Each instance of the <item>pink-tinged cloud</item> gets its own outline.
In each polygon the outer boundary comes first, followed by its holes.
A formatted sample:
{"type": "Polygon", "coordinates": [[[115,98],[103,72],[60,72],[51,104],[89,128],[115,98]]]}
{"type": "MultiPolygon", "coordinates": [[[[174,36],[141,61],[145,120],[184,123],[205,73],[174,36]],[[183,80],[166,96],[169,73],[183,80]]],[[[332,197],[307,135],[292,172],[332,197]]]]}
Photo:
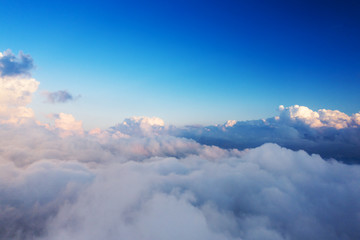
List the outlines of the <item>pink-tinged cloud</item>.
{"type": "Polygon", "coordinates": [[[84,132],[82,125],[82,121],[78,121],[70,114],[60,113],[55,115],[54,114],[55,120],[54,119],[55,124],[55,128],[59,130],[62,137],[71,136],[76,134],[77,135],[82,135],[84,132]]]}
{"type": "Polygon", "coordinates": [[[33,110],[27,107],[27,106],[31,101],[33,93],[37,90],[39,83],[35,79],[31,78],[26,78],[19,76],[14,77],[0,77],[0,123],[21,123],[34,116],[33,110]]]}

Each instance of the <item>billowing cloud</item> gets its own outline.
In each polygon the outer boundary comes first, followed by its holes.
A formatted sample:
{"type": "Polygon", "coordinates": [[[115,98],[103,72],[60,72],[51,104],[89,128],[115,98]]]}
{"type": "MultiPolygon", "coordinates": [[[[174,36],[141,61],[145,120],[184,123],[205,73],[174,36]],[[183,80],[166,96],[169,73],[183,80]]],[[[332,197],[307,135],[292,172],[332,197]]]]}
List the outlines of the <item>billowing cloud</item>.
{"type": "Polygon", "coordinates": [[[134,116],[136,117],[127,118],[121,123],[111,128],[115,131],[119,131],[125,134],[133,136],[148,136],[156,134],[161,134],[165,132],[165,125],[163,120],[159,118],[155,117],[134,116]]]}
{"type": "Polygon", "coordinates": [[[356,239],[360,233],[358,228],[360,205],[357,200],[360,195],[357,184],[360,179],[360,166],[343,165],[336,162],[326,162],[318,156],[309,156],[304,151],[296,152],[281,148],[276,145],[268,144],[256,149],[251,150],[239,158],[223,158],[211,160],[194,157],[187,157],[183,159],[167,158],[148,159],[144,162],[127,162],[108,169],[100,173],[92,185],[80,194],[78,200],[61,208],[58,214],[48,225],[48,232],[42,239],[190,239],[300,239],[356,239]]]}
{"type": "Polygon", "coordinates": [[[31,102],[32,94],[37,90],[39,83],[35,79],[31,78],[17,77],[0,77],[0,123],[20,123],[27,119],[32,118],[34,114],[31,108],[25,107],[31,102]]]}
{"type": "Polygon", "coordinates": [[[34,66],[32,57],[20,51],[18,57],[11,52],[11,50],[7,50],[1,53],[0,51],[0,75],[1,77],[10,76],[22,75],[26,75],[30,76],[30,71],[34,66]]]}
{"type": "Polygon", "coordinates": [[[305,106],[293,105],[295,106],[286,107],[286,109],[282,104],[279,108],[280,112],[280,119],[284,121],[291,121],[295,122],[298,121],[303,123],[309,126],[314,128],[325,127],[329,127],[337,129],[341,129],[351,127],[359,127],[358,120],[358,116],[355,114],[350,116],[337,110],[331,110],[321,109],[317,111],[313,111],[305,106]]]}
{"type": "Polygon", "coordinates": [[[35,234],[43,234],[46,222],[51,216],[55,216],[60,206],[67,202],[72,200],[82,188],[92,181],[94,175],[78,163],[56,163],[52,161],[39,161],[30,165],[26,168],[19,168],[10,162],[5,162],[3,158],[0,165],[0,200],[0,239],[33,239],[35,234]]]}
{"type": "Polygon", "coordinates": [[[347,165],[334,161],[326,161],[317,155],[309,155],[303,151],[296,152],[270,144],[242,152],[201,145],[191,140],[166,136],[121,138],[117,139],[110,138],[101,143],[91,135],[75,136],[64,139],[53,135],[51,131],[40,126],[33,127],[19,126],[3,126],[0,130],[1,136],[12,133],[7,141],[3,140],[4,145],[0,145],[2,156],[0,168],[1,174],[0,195],[2,199],[0,206],[1,237],[13,239],[120,239],[266,239],[357,239],[360,234],[358,226],[360,210],[358,184],[360,180],[360,167],[356,165],[347,165]],[[19,140],[14,131],[32,132],[19,140]],[[139,150],[139,146],[149,151],[157,147],[151,154],[139,150]],[[169,148],[176,149],[177,154],[169,148]]]}
{"type": "Polygon", "coordinates": [[[64,103],[69,101],[73,101],[79,98],[81,96],[74,96],[67,91],[65,90],[61,90],[53,92],[45,91],[44,90],[43,94],[46,98],[46,101],[50,103],[64,103]]]}
{"type": "Polygon", "coordinates": [[[241,151],[200,144],[193,140],[169,135],[170,130],[143,134],[137,134],[143,120],[146,127],[165,127],[162,121],[137,118],[126,120],[128,137],[117,137],[120,131],[113,128],[69,135],[64,139],[60,130],[73,131],[81,126],[71,115],[59,114],[53,127],[45,127],[31,122],[23,125],[0,125],[0,223],[0,239],[75,239],[219,239],[296,239],[357,239],[360,235],[358,226],[360,210],[358,184],[360,180],[360,167],[356,165],[345,165],[334,160],[325,161],[318,155],[309,155],[303,151],[295,152],[270,143],[257,148],[241,151]]]}
{"type": "Polygon", "coordinates": [[[237,121],[231,120],[222,125],[199,127],[200,126],[172,129],[170,134],[193,139],[202,144],[213,145],[225,148],[232,148],[243,149],[257,147],[265,143],[271,142],[295,150],[303,149],[310,153],[315,153],[319,154],[325,158],[335,158],[339,160],[350,162],[360,162],[360,114],[357,113],[350,116],[337,110],[330,110],[322,109],[314,111],[304,106],[295,105],[289,107],[279,106],[280,115],[267,119],[248,121],[237,121]]]}
{"type": "Polygon", "coordinates": [[[63,137],[70,136],[75,134],[79,134],[79,135],[83,134],[82,121],[78,121],[70,114],[62,113],[58,113],[60,114],[55,114],[51,116],[55,118],[54,123],[55,121],[55,128],[60,131],[60,135],[63,137]]]}

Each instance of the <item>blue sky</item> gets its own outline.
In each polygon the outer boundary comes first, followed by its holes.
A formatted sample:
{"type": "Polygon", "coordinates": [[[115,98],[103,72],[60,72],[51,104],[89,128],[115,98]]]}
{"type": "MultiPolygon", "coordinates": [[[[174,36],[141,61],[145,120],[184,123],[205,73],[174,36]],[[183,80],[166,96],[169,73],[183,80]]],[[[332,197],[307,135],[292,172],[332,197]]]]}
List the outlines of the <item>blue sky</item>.
{"type": "Polygon", "coordinates": [[[355,1],[122,1],[10,1],[0,1],[2,11],[0,18],[0,51],[10,49],[16,53],[21,50],[33,57],[36,65],[33,75],[41,84],[31,106],[39,119],[48,113],[67,112],[84,121],[85,127],[107,127],[122,121],[126,117],[137,115],[157,116],[172,124],[205,124],[222,123],[229,119],[243,120],[265,118],[275,115],[278,105],[304,105],[314,109],[324,108],[336,109],[349,114],[360,111],[360,46],[360,3],[355,1]],[[62,104],[45,104],[41,91],[67,90],[82,97],[76,101],[62,104]]]}

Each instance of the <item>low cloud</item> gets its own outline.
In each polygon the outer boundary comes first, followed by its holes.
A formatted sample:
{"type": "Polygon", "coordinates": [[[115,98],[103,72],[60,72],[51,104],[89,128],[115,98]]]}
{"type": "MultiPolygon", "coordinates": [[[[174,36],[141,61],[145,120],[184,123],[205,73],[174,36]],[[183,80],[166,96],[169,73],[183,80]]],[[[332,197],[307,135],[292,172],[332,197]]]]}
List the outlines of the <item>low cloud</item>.
{"type": "Polygon", "coordinates": [[[14,55],[11,51],[12,50],[7,50],[1,53],[0,51],[0,76],[3,77],[8,76],[25,75],[30,76],[30,70],[34,68],[34,65],[33,60],[31,56],[20,51],[18,55],[19,56],[14,55]]]}
{"type": "Polygon", "coordinates": [[[80,95],[76,96],[74,96],[67,91],[65,90],[60,90],[54,92],[44,91],[43,94],[46,98],[46,101],[49,103],[63,103],[71,101],[74,101],[81,97],[80,95]]]}
{"type": "Polygon", "coordinates": [[[347,165],[334,161],[326,161],[317,155],[309,155],[303,151],[294,152],[271,143],[242,152],[201,145],[191,140],[163,135],[140,137],[99,139],[93,135],[71,136],[65,139],[53,134],[52,130],[37,126],[22,126],[2,125],[0,129],[0,135],[4,137],[0,149],[2,153],[0,168],[1,175],[0,236],[6,239],[110,239],[247,239],[251,240],[274,239],[278,240],[293,239],[357,239],[360,235],[358,226],[360,210],[358,184],[360,180],[360,167],[356,165],[347,165]],[[25,133],[22,138],[18,138],[17,131],[25,133]]]}
{"type": "Polygon", "coordinates": [[[311,239],[357,239],[360,235],[358,226],[360,210],[358,184],[360,180],[360,166],[343,164],[334,160],[325,161],[318,155],[310,155],[303,151],[293,151],[274,144],[266,144],[256,148],[242,151],[201,144],[193,140],[169,135],[170,130],[138,135],[139,124],[130,124],[144,121],[147,127],[165,127],[161,121],[154,119],[134,118],[125,122],[133,127],[128,127],[127,137],[122,137],[119,130],[114,129],[75,133],[79,125],[71,115],[61,114],[53,116],[58,121],[52,126],[43,126],[30,122],[20,125],[0,124],[0,191],[1,195],[0,210],[0,238],[37,240],[78,239],[228,239],[260,240],[311,239]],[[64,137],[61,131],[74,133],[64,137]]]}
{"type": "Polygon", "coordinates": [[[318,156],[311,156],[302,151],[294,152],[272,144],[268,144],[249,151],[239,158],[221,158],[212,160],[191,156],[182,159],[168,158],[147,159],[141,162],[128,162],[112,165],[112,167],[100,172],[93,184],[80,194],[78,199],[74,203],[62,207],[57,215],[48,225],[47,234],[42,239],[185,239],[275,239],[279,240],[286,239],[357,239],[360,235],[358,227],[360,205],[357,200],[360,195],[357,184],[360,179],[360,166],[343,165],[336,162],[326,162],[318,156]]]}

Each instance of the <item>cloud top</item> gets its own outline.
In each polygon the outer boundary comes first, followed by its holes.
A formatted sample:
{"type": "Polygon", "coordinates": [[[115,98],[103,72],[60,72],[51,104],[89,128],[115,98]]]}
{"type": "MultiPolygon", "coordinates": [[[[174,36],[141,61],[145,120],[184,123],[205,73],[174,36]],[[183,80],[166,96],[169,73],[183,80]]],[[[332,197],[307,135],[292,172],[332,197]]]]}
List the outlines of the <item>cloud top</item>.
{"type": "Polygon", "coordinates": [[[286,121],[292,121],[297,122],[295,121],[301,122],[314,128],[325,127],[329,127],[337,129],[352,127],[359,127],[359,114],[355,114],[350,116],[337,110],[331,110],[321,109],[317,111],[314,111],[304,106],[295,105],[288,107],[284,107],[282,104],[279,108],[280,114],[280,119],[286,121]]]}
{"type": "Polygon", "coordinates": [[[26,107],[32,100],[32,94],[37,90],[39,83],[35,79],[29,78],[24,78],[20,76],[14,76],[10,77],[9,76],[5,77],[0,77],[0,123],[20,123],[28,119],[34,117],[33,109],[26,107]]]}
{"type": "Polygon", "coordinates": [[[157,117],[133,116],[135,117],[128,118],[126,119],[121,123],[117,125],[112,128],[113,130],[122,132],[124,134],[132,136],[144,136],[157,135],[165,132],[165,124],[163,120],[157,117]]]}

